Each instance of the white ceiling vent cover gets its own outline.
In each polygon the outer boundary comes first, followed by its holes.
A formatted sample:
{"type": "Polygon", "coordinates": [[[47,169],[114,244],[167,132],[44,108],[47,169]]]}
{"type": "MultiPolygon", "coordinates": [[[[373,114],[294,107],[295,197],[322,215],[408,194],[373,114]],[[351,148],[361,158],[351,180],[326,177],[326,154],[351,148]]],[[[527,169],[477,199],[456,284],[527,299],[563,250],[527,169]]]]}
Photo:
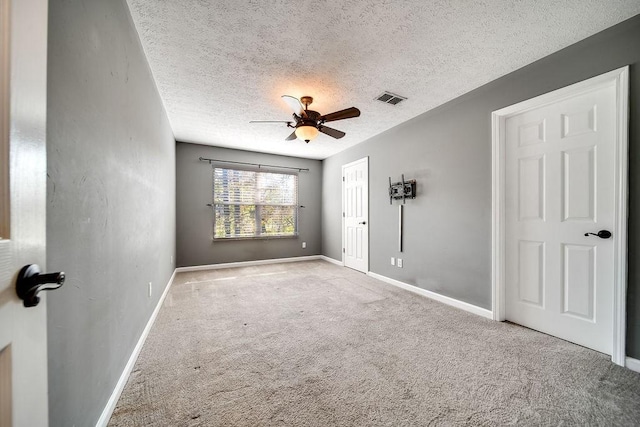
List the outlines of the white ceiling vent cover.
{"type": "Polygon", "coordinates": [[[396,105],[408,98],[404,97],[388,92],[384,91],[382,94],[375,98],[377,100],[388,104],[395,105],[396,105]]]}

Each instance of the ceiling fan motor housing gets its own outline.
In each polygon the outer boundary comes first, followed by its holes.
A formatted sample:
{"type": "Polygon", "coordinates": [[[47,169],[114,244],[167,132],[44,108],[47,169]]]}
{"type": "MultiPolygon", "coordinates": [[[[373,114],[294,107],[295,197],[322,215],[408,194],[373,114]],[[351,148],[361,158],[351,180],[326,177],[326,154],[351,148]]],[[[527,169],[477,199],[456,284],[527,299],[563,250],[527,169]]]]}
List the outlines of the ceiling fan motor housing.
{"type": "Polygon", "coordinates": [[[317,121],[312,119],[303,118],[297,123],[296,128],[302,126],[310,126],[317,127],[318,123],[317,121]]]}
{"type": "Polygon", "coordinates": [[[306,116],[308,117],[303,117],[303,119],[307,119],[315,121],[319,121],[318,120],[321,116],[322,115],[318,112],[313,110],[305,110],[306,116]]]}

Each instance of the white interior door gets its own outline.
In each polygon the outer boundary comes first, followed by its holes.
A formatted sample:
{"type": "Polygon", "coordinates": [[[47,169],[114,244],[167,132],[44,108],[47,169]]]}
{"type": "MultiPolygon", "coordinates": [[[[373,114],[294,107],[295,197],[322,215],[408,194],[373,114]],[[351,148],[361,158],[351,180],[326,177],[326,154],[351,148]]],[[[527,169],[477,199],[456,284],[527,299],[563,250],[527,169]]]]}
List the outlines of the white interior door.
{"type": "Polygon", "coordinates": [[[48,426],[46,306],[44,296],[37,307],[25,308],[22,301],[16,296],[15,283],[19,271],[25,264],[38,264],[43,268],[45,263],[46,225],[45,207],[46,197],[46,100],[47,0],[0,0],[0,235],[0,426],[48,426]]]}
{"type": "Polygon", "coordinates": [[[343,186],[343,265],[362,272],[368,272],[368,257],[369,253],[368,236],[368,157],[342,166],[343,186]]]}
{"type": "Polygon", "coordinates": [[[618,115],[617,88],[615,84],[594,86],[582,85],[580,90],[552,103],[509,116],[504,122],[505,148],[505,319],[611,355],[613,340],[614,285],[616,278],[616,240],[624,237],[615,234],[621,229],[616,227],[617,162],[618,115]],[[614,232],[610,238],[601,238],[588,233],[598,233],[599,229],[614,232]]]}

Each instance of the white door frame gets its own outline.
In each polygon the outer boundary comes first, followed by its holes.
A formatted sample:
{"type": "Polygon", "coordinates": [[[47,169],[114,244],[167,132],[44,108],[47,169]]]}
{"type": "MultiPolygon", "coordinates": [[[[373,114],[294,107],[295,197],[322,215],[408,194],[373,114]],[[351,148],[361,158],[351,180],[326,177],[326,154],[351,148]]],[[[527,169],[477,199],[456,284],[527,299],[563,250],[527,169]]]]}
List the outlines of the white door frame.
{"type": "Polygon", "coordinates": [[[613,341],[612,362],[624,367],[626,352],[626,296],[627,274],[627,227],[628,205],[628,114],[629,80],[629,66],[621,68],[493,112],[492,118],[492,300],[493,320],[505,321],[505,240],[505,152],[505,122],[508,117],[563,100],[575,95],[607,86],[614,85],[616,89],[616,126],[615,159],[614,224],[612,232],[616,238],[614,251],[613,326],[612,337],[613,341]]]}
{"type": "MultiPolygon", "coordinates": [[[[367,172],[366,180],[367,178],[367,191],[369,188],[369,157],[365,155],[365,157],[343,165],[341,169],[342,176],[341,189],[341,231],[342,239],[341,243],[342,259],[342,265],[345,266],[345,206],[344,202],[345,196],[345,169],[353,165],[365,161],[367,172]]],[[[369,270],[369,247],[370,245],[368,237],[367,242],[367,273],[369,270]]],[[[367,217],[366,219],[368,225],[369,223],[369,209],[367,209],[367,217]]],[[[369,203],[369,194],[367,194],[367,203],[369,203]]],[[[366,230],[369,235],[369,226],[367,226],[366,230]]]]}

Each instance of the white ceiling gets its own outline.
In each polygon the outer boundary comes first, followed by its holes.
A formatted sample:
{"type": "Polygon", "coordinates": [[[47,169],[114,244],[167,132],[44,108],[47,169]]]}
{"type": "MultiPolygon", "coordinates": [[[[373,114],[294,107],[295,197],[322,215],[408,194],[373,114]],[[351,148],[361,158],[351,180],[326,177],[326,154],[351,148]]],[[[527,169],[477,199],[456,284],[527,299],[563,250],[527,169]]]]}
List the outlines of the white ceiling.
{"type": "Polygon", "coordinates": [[[176,138],[181,141],[301,157],[323,159],[369,138],[484,84],[635,15],[640,13],[640,2],[636,0],[484,0],[418,0],[404,1],[382,0],[285,0],[271,1],[249,0],[127,0],[176,138]],[[333,122],[329,125],[348,134],[338,141],[323,134],[308,144],[300,140],[283,141],[292,132],[282,124],[249,124],[249,120],[289,120],[292,112],[280,98],[283,94],[314,97],[312,108],[323,114],[354,106],[363,112],[359,118],[333,122]],[[396,107],[373,100],[385,90],[410,98],[396,107]]]}

